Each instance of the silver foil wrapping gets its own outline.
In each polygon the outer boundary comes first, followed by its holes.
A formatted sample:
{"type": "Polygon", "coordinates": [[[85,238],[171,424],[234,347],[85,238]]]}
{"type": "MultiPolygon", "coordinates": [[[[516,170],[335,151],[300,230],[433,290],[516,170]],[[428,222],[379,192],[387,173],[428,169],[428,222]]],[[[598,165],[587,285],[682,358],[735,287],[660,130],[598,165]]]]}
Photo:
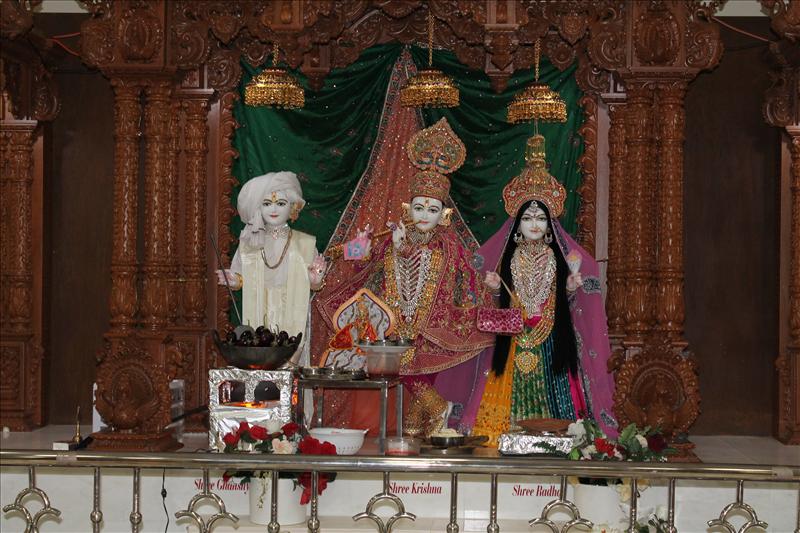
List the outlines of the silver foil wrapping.
{"type": "Polygon", "coordinates": [[[262,425],[266,420],[274,420],[284,423],[291,421],[291,404],[293,381],[292,371],[270,370],[246,370],[229,367],[221,369],[213,369],[209,371],[209,449],[224,450],[223,436],[239,427],[240,422],[246,421],[250,424],[262,425]],[[255,390],[260,382],[270,382],[276,385],[280,393],[279,400],[268,402],[262,407],[246,407],[239,404],[233,405],[220,404],[219,391],[220,385],[225,382],[242,382],[245,386],[245,402],[255,402],[255,390]]]}
{"type": "Polygon", "coordinates": [[[521,455],[552,454],[554,449],[567,454],[571,451],[573,441],[572,437],[565,437],[548,434],[507,433],[500,435],[498,442],[498,449],[501,454],[506,455],[521,455]]]}

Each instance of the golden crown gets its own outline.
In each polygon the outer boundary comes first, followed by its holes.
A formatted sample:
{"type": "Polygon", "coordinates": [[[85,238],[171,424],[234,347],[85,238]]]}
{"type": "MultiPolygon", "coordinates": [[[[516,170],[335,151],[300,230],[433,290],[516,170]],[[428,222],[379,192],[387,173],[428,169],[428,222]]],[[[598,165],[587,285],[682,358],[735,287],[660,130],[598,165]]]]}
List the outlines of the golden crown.
{"type": "Polygon", "coordinates": [[[412,197],[421,196],[435,198],[444,202],[448,196],[450,185],[449,178],[445,175],[452,173],[462,166],[466,157],[466,149],[463,143],[454,132],[445,118],[442,118],[432,126],[419,131],[412,137],[407,146],[407,154],[412,164],[421,170],[413,178],[411,188],[412,197]]]}
{"type": "Polygon", "coordinates": [[[545,138],[541,135],[535,135],[528,140],[525,158],[526,164],[521,174],[510,181],[503,190],[503,196],[506,212],[512,217],[516,217],[520,208],[529,201],[536,200],[547,206],[551,217],[558,218],[563,211],[566,195],[566,189],[546,170],[545,138]]]}

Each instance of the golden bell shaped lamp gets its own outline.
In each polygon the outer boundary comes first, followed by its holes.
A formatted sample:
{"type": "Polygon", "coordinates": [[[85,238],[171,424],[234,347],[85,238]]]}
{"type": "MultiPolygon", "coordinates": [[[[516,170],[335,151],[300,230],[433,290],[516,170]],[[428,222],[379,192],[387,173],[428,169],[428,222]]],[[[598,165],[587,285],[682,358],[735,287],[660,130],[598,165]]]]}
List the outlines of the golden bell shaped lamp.
{"type": "Polygon", "coordinates": [[[541,48],[541,40],[537,39],[535,45],[535,80],[533,84],[516,95],[508,107],[507,118],[510,123],[515,123],[533,120],[535,125],[535,132],[538,133],[538,121],[553,122],[566,122],[567,115],[566,104],[557,92],[551,89],[547,84],[539,82],[539,67],[541,48]]]}
{"type": "Polygon", "coordinates": [[[305,102],[304,91],[296,79],[284,69],[277,68],[279,51],[277,41],[273,48],[272,66],[265,69],[251,80],[245,87],[245,104],[251,106],[271,106],[290,109],[302,108],[305,102]]]}
{"type": "Polygon", "coordinates": [[[429,6],[428,17],[428,68],[420,71],[409,79],[405,87],[400,90],[400,99],[401,105],[407,107],[454,107],[459,105],[459,91],[450,78],[439,70],[432,68],[433,41],[434,18],[429,6]]]}

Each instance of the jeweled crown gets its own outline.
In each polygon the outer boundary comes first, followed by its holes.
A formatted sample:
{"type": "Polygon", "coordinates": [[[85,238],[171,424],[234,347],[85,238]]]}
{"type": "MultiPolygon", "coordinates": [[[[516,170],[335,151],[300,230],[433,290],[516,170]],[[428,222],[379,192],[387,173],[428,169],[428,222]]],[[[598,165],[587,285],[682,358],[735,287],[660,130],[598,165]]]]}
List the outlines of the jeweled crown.
{"type": "Polygon", "coordinates": [[[407,154],[412,164],[421,170],[414,176],[411,186],[412,197],[422,196],[434,198],[444,202],[449,194],[450,181],[446,174],[451,174],[463,165],[466,155],[466,149],[463,143],[453,131],[446,119],[442,118],[432,126],[419,131],[412,137],[407,146],[407,154]]]}
{"type": "Polygon", "coordinates": [[[520,207],[529,201],[537,200],[547,206],[551,217],[558,218],[563,211],[566,195],[566,189],[546,170],[545,138],[541,135],[535,135],[528,140],[525,158],[526,164],[521,174],[512,179],[503,190],[503,197],[506,212],[512,217],[516,217],[520,207]]]}

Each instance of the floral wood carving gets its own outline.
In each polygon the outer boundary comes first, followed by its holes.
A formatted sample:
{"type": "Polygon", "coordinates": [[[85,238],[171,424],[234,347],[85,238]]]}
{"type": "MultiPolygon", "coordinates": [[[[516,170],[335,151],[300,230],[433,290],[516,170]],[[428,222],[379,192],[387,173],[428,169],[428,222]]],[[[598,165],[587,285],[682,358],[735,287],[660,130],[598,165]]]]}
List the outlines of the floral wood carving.
{"type": "Polygon", "coordinates": [[[796,0],[760,0],[762,6],[766,8],[770,15],[772,29],[782,38],[792,42],[796,42],[800,41],[800,1],[796,0]]]}
{"type": "Polygon", "coordinates": [[[596,223],[597,169],[597,145],[598,141],[597,120],[597,97],[585,95],[579,100],[584,113],[584,122],[579,131],[585,142],[584,152],[578,160],[583,176],[578,192],[580,199],[580,208],[577,216],[578,234],[578,241],[592,256],[596,255],[595,244],[596,223]]]}
{"type": "Polygon", "coordinates": [[[707,5],[697,5],[689,14],[686,49],[686,56],[685,65],[691,68],[706,69],[715,67],[721,58],[723,51],[723,46],[719,34],[719,26],[710,19],[717,7],[714,3],[707,5]]]}
{"type": "Polygon", "coordinates": [[[617,369],[614,399],[614,410],[621,427],[634,423],[640,426],[660,427],[667,437],[686,433],[699,414],[700,397],[696,363],[693,356],[665,341],[652,338],[646,342],[646,348],[639,354],[624,361],[617,369]]]}
{"type": "Polygon", "coordinates": [[[49,45],[37,39],[30,39],[28,43],[22,40],[3,42],[2,68],[3,72],[1,89],[9,96],[12,116],[17,119],[31,119],[41,121],[53,121],[60,110],[60,102],[58,94],[58,87],[51,73],[42,62],[42,56],[49,54],[49,45]]]}
{"type": "Polygon", "coordinates": [[[96,408],[103,419],[114,432],[123,431],[137,433],[160,433],[168,422],[170,404],[169,375],[135,339],[129,338],[121,341],[114,350],[108,342],[97,370],[96,408]]]}
{"type": "Polygon", "coordinates": [[[645,65],[657,65],[664,66],[674,64],[679,51],[681,37],[678,24],[675,17],[664,2],[643,2],[647,6],[644,12],[640,13],[635,22],[634,29],[635,34],[634,47],[637,58],[645,65]]]}
{"type": "Polygon", "coordinates": [[[0,3],[0,36],[9,39],[14,39],[28,32],[33,26],[33,10],[42,4],[42,0],[8,0],[0,3]]]}
{"type": "MultiPolygon", "coordinates": [[[[217,213],[217,243],[222,257],[229,257],[235,239],[230,230],[230,224],[236,212],[230,202],[232,192],[238,181],[232,174],[233,160],[239,155],[230,142],[236,123],[233,114],[233,105],[238,96],[234,90],[220,96],[220,135],[227,140],[224,144],[219,155],[218,180],[218,195],[216,199],[217,213]]],[[[217,331],[226,331],[229,327],[228,311],[230,307],[229,295],[224,287],[217,286],[216,327],[217,331]]],[[[217,268],[226,268],[230,265],[218,265],[217,268]]]]}
{"type": "Polygon", "coordinates": [[[140,2],[130,2],[122,13],[117,28],[118,45],[123,59],[130,61],[150,62],[155,59],[156,54],[160,51],[164,37],[163,25],[159,17],[148,3],[140,2]]]}

